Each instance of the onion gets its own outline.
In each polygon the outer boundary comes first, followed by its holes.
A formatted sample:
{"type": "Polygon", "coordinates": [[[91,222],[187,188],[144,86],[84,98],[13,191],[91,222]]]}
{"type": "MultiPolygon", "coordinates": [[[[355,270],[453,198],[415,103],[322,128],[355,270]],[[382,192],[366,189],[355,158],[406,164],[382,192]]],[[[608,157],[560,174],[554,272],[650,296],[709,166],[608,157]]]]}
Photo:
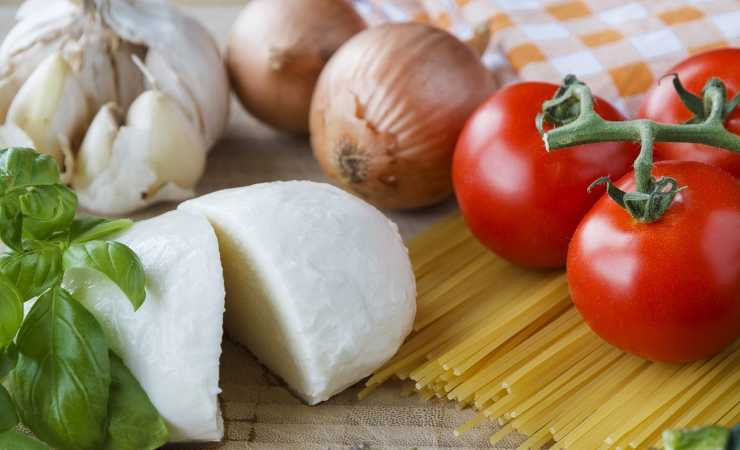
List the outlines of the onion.
{"type": "Polygon", "coordinates": [[[348,41],[332,58],[322,73],[313,96],[310,121],[311,140],[315,155],[326,174],[341,186],[380,207],[395,209],[419,208],[440,202],[452,193],[451,165],[455,144],[467,118],[492,91],[494,86],[492,77],[473,50],[446,31],[420,24],[405,23],[384,25],[363,31],[348,41]]]}
{"type": "Polygon", "coordinates": [[[308,131],[308,120],[311,98],[316,82],[324,66],[334,52],[348,39],[365,28],[366,24],[347,0],[251,0],[236,21],[231,33],[227,50],[227,63],[233,85],[244,107],[257,118],[275,128],[294,133],[304,133],[308,131]]]}

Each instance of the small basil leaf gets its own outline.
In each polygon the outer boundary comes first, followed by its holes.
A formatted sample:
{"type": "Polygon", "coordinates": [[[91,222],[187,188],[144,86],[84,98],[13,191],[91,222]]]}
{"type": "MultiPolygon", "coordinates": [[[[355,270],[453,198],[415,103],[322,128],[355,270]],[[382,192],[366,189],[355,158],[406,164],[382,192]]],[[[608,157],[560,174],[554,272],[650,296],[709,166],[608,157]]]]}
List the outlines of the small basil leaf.
{"type": "Polygon", "coordinates": [[[40,439],[59,450],[99,450],[106,439],[107,414],[110,385],[110,368],[109,353],[102,328],[93,315],[61,288],[53,288],[40,297],[29,313],[18,335],[18,362],[12,374],[12,392],[22,422],[40,439]]]}
{"type": "Polygon", "coordinates": [[[8,180],[9,187],[21,187],[35,185],[51,185],[60,183],[60,177],[58,164],[54,158],[48,155],[44,155],[39,153],[34,150],[26,148],[10,148],[0,151],[0,176],[8,180]]]}
{"type": "Polygon", "coordinates": [[[145,275],[143,266],[137,255],[127,246],[118,242],[90,241],[90,242],[71,245],[63,255],[64,269],[87,268],[99,271],[105,275],[118,286],[129,299],[136,311],[146,299],[145,282],[145,275]]]}
{"type": "Polygon", "coordinates": [[[130,219],[109,219],[93,217],[86,217],[74,220],[71,227],[70,238],[71,242],[80,243],[107,238],[114,234],[125,230],[129,228],[134,224],[130,219]]]}
{"type": "Polygon", "coordinates": [[[18,354],[17,353],[17,348],[14,342],[11,342],[6,348],[5,350],[0,353],[0,382],[2,382],[9,373],[15,368],[17,361],[18,354]]]}
{"type": "Polygon", "coordinates": [[[16,431],[7,431],[0,434],[0,450],[50,450],[47,446],[29,436],[16,431]]]}
{"type": "Polygon", "coordinates": [[[708,426],[710,427],[681,429],[665,431],[663,434],[663,442],[666,450],[725,450],[730,442],[730,431],[722,427],[716,426],[708,426]]]}
{"type": "Polygon", "coordinates": [[[6,195],[0,204],[0,238],[7,246],[13,250],[18,251],[22,250],[22,239],[23,221],[18,202],[17,196],[6,195]]]}
{"type": "Polygon", "coordinates": [[[62,261],[62,252],[57,246],[49,245],[43,245],[31,250],[27,250],[23,252],[0,256],[0,273],[9,279],[18,290],[23,302],[36,297],[59,282],[63,274],[62,261]]]}
{"type": "Polygon", "coordinates": [[[56,231],[68,228],[74,219],[78,203],[76,194],[65,185],[51,185],[28,187],[26,191],[19,196],[20,210],[23,216],[23,231],[37,239],[46,239],[56,231]]]}
{"type": "Polygon", "coordinates": [[[18,424],[18,417],[14,403],[10,395],[3,385],[0,384],[0,432],[4,432],[15,428],[18,424]]]}
{"type": "Polygon", "coordinates": [[[111,387],[109,405],[109,420],[108,437],[103,450],[153,450],[159,448],[168,442],[169,434],[165,423],[139,383],[120,358],[111,352],[110,356],[111,366],[111,387]]]}
{"type": "Polygon", "coordinates": [[[5,349],[8,345],[12,343],[23,321],[23,303],[20,294],[10,281],[5,276],[0,276],[0,349],[5,349]]]}

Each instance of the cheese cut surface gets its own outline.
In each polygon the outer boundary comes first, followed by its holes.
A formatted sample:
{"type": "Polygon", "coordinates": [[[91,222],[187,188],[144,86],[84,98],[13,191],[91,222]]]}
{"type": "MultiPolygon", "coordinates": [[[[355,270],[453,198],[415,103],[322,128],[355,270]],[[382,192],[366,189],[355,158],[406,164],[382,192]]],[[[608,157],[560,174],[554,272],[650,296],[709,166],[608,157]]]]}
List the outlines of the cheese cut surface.
{"type": "Polygon", "coordinates": [[[64,283],[102,324],[112,349],[120,356],[141,384],[168,425],[171,442],[222,440],[223,426],[217,398],[219,391],[219,361],[221,353],[222,325],[224,306],[224,285],[217,240],[212,228],[203,217],[180,211],[174,211],[152,219],[136,223],[132,228],[116,239],[132,248],[142,260],[147,278],[147,300],[136,313],[120,290],[109,280],[90,270],[76,269],[67,272],[64,283]]]}
{"type": "Polygon", "coordinates": [[[395,225],[376,209],[361,200],[327,184],[295,181],[269,183],[217,192],[180,204],[180,210],[203,214],[211,222],[219,238],[227,292],[226,327],[228,334],[243,344],[309,404],[316,404],[354,384],[392,357],[411,329],[415,313],[415,282],[407,251],[395,225]]]}

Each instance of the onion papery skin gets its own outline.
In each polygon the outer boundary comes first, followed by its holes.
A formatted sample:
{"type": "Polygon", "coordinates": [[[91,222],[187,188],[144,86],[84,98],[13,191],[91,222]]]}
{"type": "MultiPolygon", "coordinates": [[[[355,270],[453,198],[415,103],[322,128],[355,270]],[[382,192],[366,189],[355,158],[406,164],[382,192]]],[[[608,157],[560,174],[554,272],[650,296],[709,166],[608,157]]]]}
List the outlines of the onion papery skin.
{"type": "Polygon", "coordinates": [[[253,0],[248,3],[233,26],[226,53],[227,65],[234,90],[247,111],[271,127],[294,134],[304,134],[308,132],[309,113],[312,95],[319,75],[330,58],[338,48],[355,34],[365,29],[366,24],[354,9],[348,0],[253,0]]]}
{"type": "Polygon", "coordinates": [[[383,25],[366,30],[352,38],[332,58],[321,75],[312,101],[310,127],[314,153],[325,173],[341,187],[380,207],[392,209],[410,209],[430,206],[447,198],[452,193],[451,166],[455,143],[468,117],[494,89],[493,79],[472,49],[444,30],[417,23],[383,25]]]}

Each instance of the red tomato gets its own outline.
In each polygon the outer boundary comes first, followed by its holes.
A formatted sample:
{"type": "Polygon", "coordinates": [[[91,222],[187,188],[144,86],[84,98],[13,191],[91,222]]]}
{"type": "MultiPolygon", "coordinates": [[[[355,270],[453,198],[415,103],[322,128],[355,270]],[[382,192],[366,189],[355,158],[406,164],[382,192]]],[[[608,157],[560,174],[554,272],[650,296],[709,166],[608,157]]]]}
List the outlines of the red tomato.
{"type": "MultiPolygon", "coordinates": [[[[526,82],[509,86],[496,93],[479,108],[469,120],[458,141],[454,157],[453,179],[458,201],[468,226],[482,243],[503,257],[520,265],[536,267],[561,267],[565,265],[568,243],[578,223],[604,191],[601,187],[589,195],[587,188],[595,179],[607,175],[618,178],[629,170],[640,149],[633,143],[604,143],[584,145],[548,153],[535,126],[535,119],[544,102],[553,96],[558,87],[552,83],[526,82]]],[[[623,116],[607,102],[596,98],[595,109],[603,117],[610,120],[624,120],[623,116]]]]}
{"type": "MultiPolygon", "coordinates": [[[[740,92],[740,70],[738,66],[740,59],[740,48],[725,48],[702,53],[690,57],[668,71],[668,73],[677,73],[682,83],[687,90],[699,96],[707,80],[714,76],[723,80],[727,88],[729,100],[740,92]]],[[[726,170],[736,177],[740,178],[740,155],[726,150],[699,144],[685,143],[655,143],[655,159],[698,161],[717,166],[726,170]]],[[[670,79],[666,78],[651,90],[646,97],[641,107],[640,116],[664,123],[681,123],[690,119],[693,115],[683,104],[676,92],[670,79]]],[[[740,135],[740,108],[736,108],[730,115],[725,123],[727,130],[740,135]]]]}
{"type": "MultiPolygon", "coordinates": [[[[569,249],[567,270],[572,299],[592,329],[607,341],[627,351],[652,360],[672,362],[687,362],[709,357],[740,337],[740,183],[726,172],[701,163],[670,161],[656,164],[653,172],[656,177],[671,176],[688,189],[679,193],[663,217],[655,223],[639,223],[607,196],[603,196],[581,223],[575,233],[569,249]]],[[[632,172],[616,184],[624,190],[635,190],[635,180],[632,172]]]]}

